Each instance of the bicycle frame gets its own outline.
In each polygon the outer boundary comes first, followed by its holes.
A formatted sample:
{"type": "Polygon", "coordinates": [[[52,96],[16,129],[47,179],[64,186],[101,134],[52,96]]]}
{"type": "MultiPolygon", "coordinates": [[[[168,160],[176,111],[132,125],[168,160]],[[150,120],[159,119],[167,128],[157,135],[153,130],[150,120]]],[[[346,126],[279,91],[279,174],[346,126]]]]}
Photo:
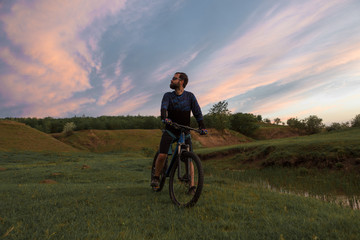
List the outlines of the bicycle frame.
{"type": "MultiPolygon", "coordinates": [[[[183,130],[181,130],[181,133],[179,138],[173,140],[173,143],[177,141],[177,144],[174,152],[171,159],[170,164],[165,174],[166,177],[169,177],[170,173],[170,172],[176,161],[180,161],[180,157],[182,152],[185,151],[190,151],[190,146],[187,144],[185,144],[185,140],[186,138],[185,134],[183,130]],[[186,149],[183,149],[182,146],[186,146],[186,149]]],[[[181,177],[180,175],[181,173],[180,164],[178,164],[179,168],[178,169],[178,175],[179,179],[181,177]]],[[[188,173],[190,170],[190,164],[186,164],[188,165],[188,173]]],[[[191,136],[189,133],[189,138],[191,138],[191,136]]],[[[172,146],[170,146],[170,149],[172,149],[172,146]]]]}

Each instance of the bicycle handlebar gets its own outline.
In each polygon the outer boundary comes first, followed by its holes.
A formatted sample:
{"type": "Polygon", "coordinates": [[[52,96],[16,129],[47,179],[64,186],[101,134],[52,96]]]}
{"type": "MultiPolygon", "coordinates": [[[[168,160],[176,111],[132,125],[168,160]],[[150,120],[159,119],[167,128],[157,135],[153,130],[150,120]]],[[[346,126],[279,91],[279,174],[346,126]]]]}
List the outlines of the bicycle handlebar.
{"type": "Polygon", "coordinates": [[[177,124],[179,123],[172,122],[171,126],[173,126],[178,129],[179,129],[183,128],[181,129],[191,130],[196,132],[200,134],[201,132],[201,130],[200,129],[196,129],[188,126],[177,124]]]}

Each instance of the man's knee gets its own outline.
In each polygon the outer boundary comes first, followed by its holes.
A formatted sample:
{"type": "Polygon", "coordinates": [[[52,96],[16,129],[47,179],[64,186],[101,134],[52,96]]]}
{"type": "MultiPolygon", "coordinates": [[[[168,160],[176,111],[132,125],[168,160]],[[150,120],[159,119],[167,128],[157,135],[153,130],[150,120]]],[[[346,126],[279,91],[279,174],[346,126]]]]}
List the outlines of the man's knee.
{"type": "Polygon", "coordinates": [[[162,160],[166,159],[167,155],[166,153],[159,153],[157,160],[158,159],[162,160]]]}

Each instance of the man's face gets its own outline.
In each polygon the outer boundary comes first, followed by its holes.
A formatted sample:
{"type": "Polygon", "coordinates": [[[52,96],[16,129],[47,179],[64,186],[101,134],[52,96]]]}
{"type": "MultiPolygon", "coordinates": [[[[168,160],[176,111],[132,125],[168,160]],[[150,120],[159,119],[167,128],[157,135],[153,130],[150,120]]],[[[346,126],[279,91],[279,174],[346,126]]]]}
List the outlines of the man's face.
{"type": "Polygon", "coordinates": [[[179,79],[180,75],[181,74],[175,74],[171,81],[170,87],[171,89],[175,89],[180,88],[180,85],[183,84],[179,81],[183,81],[179,79]]]}

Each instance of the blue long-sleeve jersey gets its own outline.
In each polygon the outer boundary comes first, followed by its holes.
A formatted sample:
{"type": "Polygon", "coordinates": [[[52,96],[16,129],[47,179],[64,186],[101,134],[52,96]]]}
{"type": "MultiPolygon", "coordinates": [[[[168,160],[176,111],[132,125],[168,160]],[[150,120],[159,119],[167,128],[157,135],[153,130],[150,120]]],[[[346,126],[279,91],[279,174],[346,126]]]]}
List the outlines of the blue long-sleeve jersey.
{"type": "MultiPolygon", "coordinates": [[[[168,118],[177,123],[183,125],[190,126],[190,113],[192,112],[198,123],[200,128],[204,129],[205,127],[203,123],[203,116],[199,105],[193,93],[185,91],[180,95],[176,95],[175,91],[171,92],[168,92],[164,94],[161,105],[161,118],[163,119],[168,118]]],[[[174,130],[172,129],[167,126],[168,130],[174,130]]]]}

